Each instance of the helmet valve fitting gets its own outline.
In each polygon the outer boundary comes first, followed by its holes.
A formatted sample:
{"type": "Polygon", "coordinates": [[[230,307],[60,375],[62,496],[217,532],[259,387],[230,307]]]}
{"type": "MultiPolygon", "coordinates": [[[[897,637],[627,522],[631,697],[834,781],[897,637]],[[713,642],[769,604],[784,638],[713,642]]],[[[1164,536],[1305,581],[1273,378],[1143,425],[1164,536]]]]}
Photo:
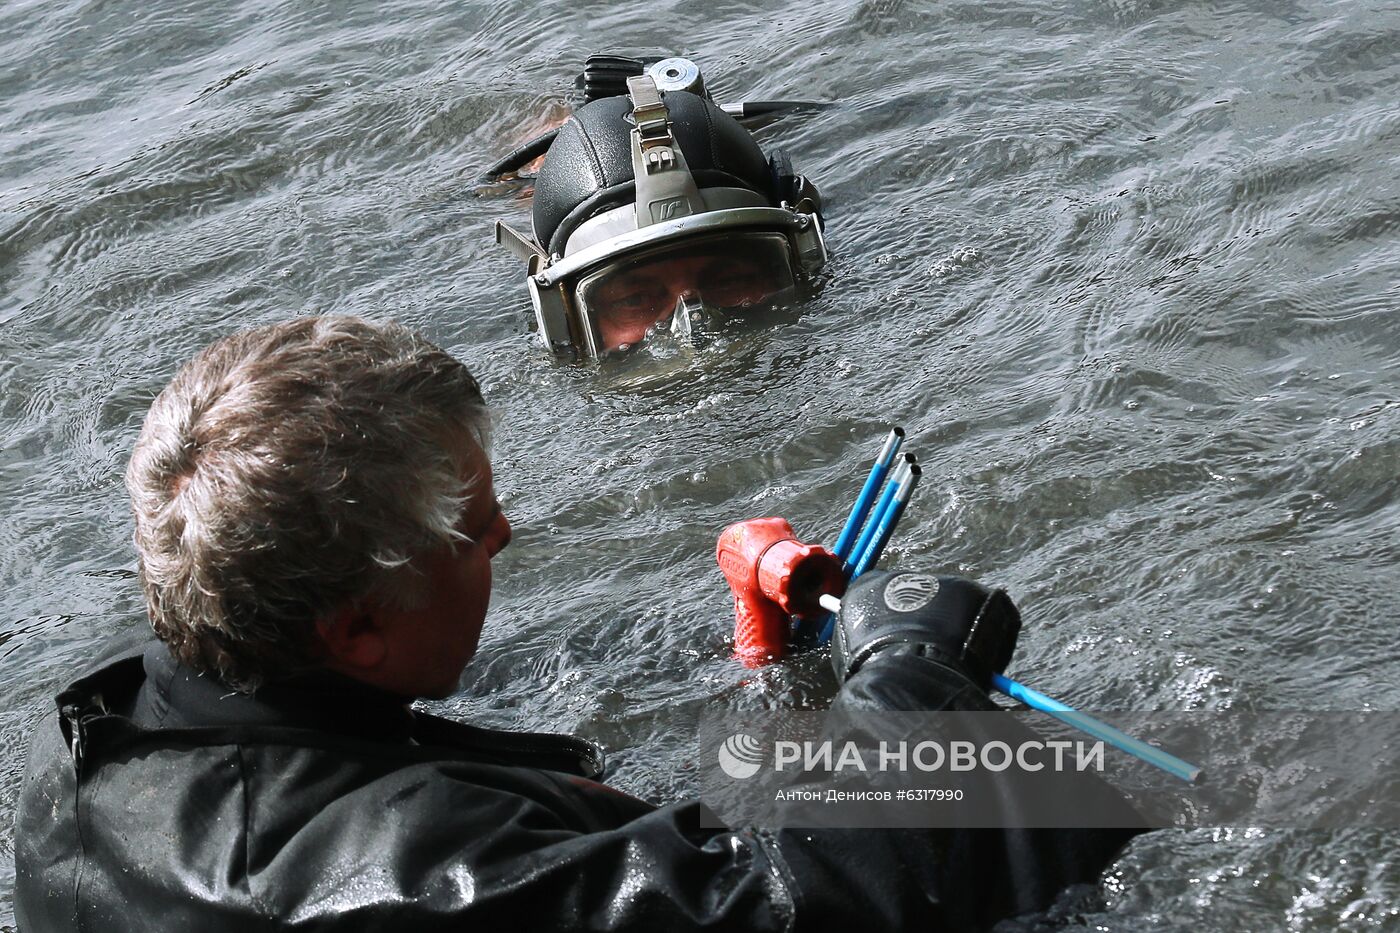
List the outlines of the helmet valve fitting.
{"type": "Polygon", "coordinates": [[[687,58],[673,57],[656,62],[647,69],[647,74],[654,80],[659,91],[665,92],[674,91],[684,91],[708,98],[709,96],[705,88],[703,77],[698,66],[687,58]]]}

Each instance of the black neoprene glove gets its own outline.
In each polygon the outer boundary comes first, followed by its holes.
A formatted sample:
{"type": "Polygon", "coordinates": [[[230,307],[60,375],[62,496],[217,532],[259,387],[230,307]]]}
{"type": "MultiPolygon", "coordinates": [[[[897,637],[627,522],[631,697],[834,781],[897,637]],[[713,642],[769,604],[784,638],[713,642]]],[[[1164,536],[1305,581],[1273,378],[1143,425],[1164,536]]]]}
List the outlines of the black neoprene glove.
{"type": "Polygon", "coordinates": [[[1004,590],[991,590],[966,578],[907,572],[871,571],[861,576],[844,595],[832,643],[832,661],[838,679],[843,683],[874,654],[892,645],[919,645],[926,655],[967,675],[976,684],[987,691],[993,673],[1003,672],[1011,658],[1021,626],[1020,614],[1004,590]]]}

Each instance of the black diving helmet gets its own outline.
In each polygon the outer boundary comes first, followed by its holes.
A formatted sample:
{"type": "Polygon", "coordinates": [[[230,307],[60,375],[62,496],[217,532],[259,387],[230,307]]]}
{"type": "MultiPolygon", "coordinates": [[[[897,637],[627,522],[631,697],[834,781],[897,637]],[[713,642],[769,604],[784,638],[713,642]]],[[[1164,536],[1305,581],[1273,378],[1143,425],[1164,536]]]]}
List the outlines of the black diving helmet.
{"type": "Polygon", "coordinates": [[[535,180],[532,238],[497,222],[496,239],[526,261],[528,286],[542,340],[559,355],[593,358],[631,346],[655,328],[686,335],[703,312],[737,313],[786,303],[807,294],[826,259],[818,191],[779,152],[767,158],[744,126],[705,96],[697,68],[683,59],[668,59],[626,79],[627,93],[588,101],[558,130],[535,180]]]}

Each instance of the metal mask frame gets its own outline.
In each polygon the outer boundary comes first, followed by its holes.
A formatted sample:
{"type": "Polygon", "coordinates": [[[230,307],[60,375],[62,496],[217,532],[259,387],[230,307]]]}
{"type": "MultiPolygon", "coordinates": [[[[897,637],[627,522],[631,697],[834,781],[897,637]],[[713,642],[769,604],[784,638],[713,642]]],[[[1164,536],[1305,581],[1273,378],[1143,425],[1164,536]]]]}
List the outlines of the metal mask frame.
{"type": "Polygon", "coordinates": [[[819,223],[812,216],[782,208],[739,208],[688,217],[621,235],[567,257],[555,257],[553,262],[542,263],[526,280],[540,333],[547,344],[557,352],[566,354],[574,350],[593,358],[604,352],[595,322],[580,311],[573,291],[579,280],[603,266],[673,243],[682,252],[685,241],[715,233],[779,233],[788,240],[794,275],[799,286],[807,284],[826,262],[826,249],[819,223]]]}

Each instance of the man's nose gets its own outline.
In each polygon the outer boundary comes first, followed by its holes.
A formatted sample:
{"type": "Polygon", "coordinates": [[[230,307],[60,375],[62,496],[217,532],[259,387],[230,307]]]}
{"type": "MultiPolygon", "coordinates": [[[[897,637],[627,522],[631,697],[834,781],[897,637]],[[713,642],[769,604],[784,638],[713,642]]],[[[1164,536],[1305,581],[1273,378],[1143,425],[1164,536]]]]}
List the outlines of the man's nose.
{"type": "Polygon", "coordinates": [[[509,521],[503,512],[498,512],[496,517],[486,535],[484,541],[489,556],[493,557],[507,546],[512,538],[512,528],[509,521]]]}
{"type": "Polygon", "coordinates": [[[693,299],[701,297],[705,283],[704,270],[695,267],[695,263],[683,263],[673,270],[669,282],[671,290],[678,300],[684,297],[689,297],[693,299]]]}

